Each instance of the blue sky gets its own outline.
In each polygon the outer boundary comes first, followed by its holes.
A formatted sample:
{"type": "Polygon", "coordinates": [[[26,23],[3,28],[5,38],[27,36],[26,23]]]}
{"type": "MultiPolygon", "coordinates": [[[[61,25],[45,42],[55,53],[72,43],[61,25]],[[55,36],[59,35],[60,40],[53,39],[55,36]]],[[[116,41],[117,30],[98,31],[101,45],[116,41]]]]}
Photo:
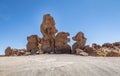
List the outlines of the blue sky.
{"type": "MultiPolygon", "coordinates": [[[[80,31],[84,32],[87,39],[87,44],[98,43],[98,44],[102,44],[108,42],[113,42],[120,41],[120,0],[0,0],[0,54],[4,54],[4,51],[7,46],[11,46],[11,47],[20,49],[26,47],[27,40],[27,36],[34,34],[36,34],[41,37],[42,37],[41,33],[40,32],[40,25],[42,20],[42,16],[47,13],[51,14],[54,18],[56,22],[56,26],[59,31],[69,32],[70,34],[70,38],[75,35],[76,35],[76,33],[80,31]]],[[[72,42],[68,43],[72,45],[74,42],[71,38],[71,41],[72,42]]]]}

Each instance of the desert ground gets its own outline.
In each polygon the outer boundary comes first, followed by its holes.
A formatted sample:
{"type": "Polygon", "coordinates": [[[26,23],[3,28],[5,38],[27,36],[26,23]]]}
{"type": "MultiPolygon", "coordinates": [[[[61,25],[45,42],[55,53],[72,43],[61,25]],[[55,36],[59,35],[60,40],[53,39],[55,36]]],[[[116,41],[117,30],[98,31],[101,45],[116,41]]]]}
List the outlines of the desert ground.
{"type": "Polygon", "coordinates": [[[57,54],[45,54],[41,55],[25,56],[4,57],[0,57],[0,76],[120,76],[120,58],[118,57],[99,57],[83,56],[75,55],[59,54],[55,55],[57,54]]]}

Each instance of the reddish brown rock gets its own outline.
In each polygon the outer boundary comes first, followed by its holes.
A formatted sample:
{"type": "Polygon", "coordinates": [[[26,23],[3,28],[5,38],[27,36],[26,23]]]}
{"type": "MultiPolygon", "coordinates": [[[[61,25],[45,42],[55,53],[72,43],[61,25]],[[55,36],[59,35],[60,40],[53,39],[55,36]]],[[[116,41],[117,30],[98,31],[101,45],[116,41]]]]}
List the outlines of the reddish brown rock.
{"type": "Polygon", "coordinates": [[[88,56],[88,53],[84,52],[84,50],[78,49],[76,49],[76,54],[79,55],[84,56],[88,56]]]}
{"type": "Polygon", "coordinates": [[[5,56],[11,56],[12,55],[12,51],[11,47],[7,47],[5,50],[5,56]]]}
{"type": "Polygon", "coordinates": [[[36,35],[32,35],[28,37],[27,38],[28,41],[27,46],[27,51],[30,52],[32,53],[30,54],[35,54],[38,50],[42,50],[41,49],[40,47],[42,46],[38,46],[41,44],[41,38],[40,38],[36,35]]]}
{"type": "Polygon", "coordinates": [[[5,51],[5,56],[21,56],[26,54],[24,53],[28,50],[24,49],[14,49],[10,47],[7,47],[5,51]]]}
{"type": "Polygon", "coordinates": [[[78,48],[83,50],[86,43],[86,39],[87,40],[84,36],[84,33],[80,32],[78,32],[77,35],[72,38],[75,42],[76,41],[72,46],[72,53],[75,54],[77,52],[75,50],[78,48]]]}
{"type": "Polygon", "coordinates": [[[55,26],[55,21],[53,17],[49,14],[47,14],[43,16],[43,20],[41,26],[40,25],[40,30],[43,35],[43,38],[47,39],[54,38],[55,38],[55,33],[57,33],[57,30],[55,26]]]}
{"type": "Polygon", "coordinates": [[[112,57],[119,57],[120,55],[119,51],[113,50],[111,52],[107,52],[109,53],[105,56],[112,57]]]}
{"type": "Polygon", "coordinates": [[[78,48],[76,50],[76,54],[78,54],[78,55],[82,52],[84,51],[78,48]]]}
{"type": "Polygon", "coordinates": [[[40,25],[40,30],[43,36],[42,41],[42,50],[45,52],[54,52],[55,48],[55,35],[57,32],[57,30],[55,26],[55,21],[53,17],[49,14],[47,14],[43,16],[43,20],[41,26],[40,25]]]}
{"type": "Polygon", "coordinates": [[[120,48],[120,42],[116,42],[112,44],[114,45],[112,46],[115,46],[119,48],[120,48]]]}
{"type": "Polygon", "coordinates": [[[12,56],[19,56],[20,53],[19,50],[15,49],[12,49],[12,56]]]}
{"type": "Polygon", "coordinates": [[[88,45],[84,47],[84,52],[88,53],[89,56],[97,56],[97,51],[93,49],[93,48],[88,45]]]}
{"type": "Polygon", "coordinates": [[[105,43],[101,46],[103,47],[112,48],[114,48],[113,44],[109,43],[105,43]]]}
{"type": "Polygon", "coordinates": [[[101,47],[101,46],[95,43],[93,43],[92,46],[93,49],[96,50],[100,49],[101,47]]]}
{"type": "Polygon", "coordinates": [[[55,40],[55,53],[63,54],[66,53],[70,54],[71,52],[71,48],[69,44],[68,46],[68,42],[70,42],[70,40],[71,39],[67,38],[70,34],[67,32],[60,32],[56,35],[55,40]]]}
{"type": "Polygon", "coordinates": [[[84,46],[86,44],[86,40],[87,40],[85,37],[83,32],[78,32],[76,36],[72,37],[73,40],[80,43],[80,44],[84,46]]]}

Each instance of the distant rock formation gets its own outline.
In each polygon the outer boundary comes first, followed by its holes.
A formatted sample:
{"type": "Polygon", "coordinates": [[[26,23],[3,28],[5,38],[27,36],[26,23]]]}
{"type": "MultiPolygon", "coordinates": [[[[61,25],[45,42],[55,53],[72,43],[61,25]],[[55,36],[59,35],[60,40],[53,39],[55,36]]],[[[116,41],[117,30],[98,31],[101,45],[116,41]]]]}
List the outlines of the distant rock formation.
{"type": "Polygon", "coordinates": [[[42,40],[41,44],[42,42],[42,47],[41,45],[42,50],[46,53],[46,52],[49,53],[56,51],[55,50],[55,35],[58,31],[55,26],[55,22],[53,17],[49,14],[47,14],[43,16],[43,20],[41,26],[40,25],[40,30],[43,36],[42,40]]]}
{"type": "Polygon", "coordinates": [[[30,52],[32,53],[30,54],[36,54],[38,51],[42,53],[41,46],[41,38],[36,35],[30,35],[32,36],[28,36],[27,39],[28,42],[26,46],[27,47],[27,51],[30,52]]]}
{"type": "Polygon", "coordinates": [[[56,35],[55,35],[58,31],[55,26],[55,21],[53,17],[49,14],[47,14],[43,16],[43,20],[41,25],[40,28],[42,35],[43,33],[43,39],[42,37],[41,43],[41,45],[42,43],[41,48],[44,52],[45,53],[57,53],[61,54],[66,53],[71,53],[71,47],[66,43],[70,42],[70,39],[66,37],[69,36],[69,33],[64,32],[60,32],[56,35]]]}
{"type": "Polygon", "coordinates": [[[105,56],[112,57],[116,57],[120,56],[120,42],[117,42],[113,43],[104,43],[100,49],[99,48],[97,52],[99,56],[102,56],[107,57],[105,56]]]}
{"type": "Polygon", "coordinates": [[[88,56],[88,53],[87,53],[80,49],[76,49],[76,54],[79,55],[84,56],[88,56]]]}
{"type": "Polygon", "coordinates": [[[70,42],[70,38],[67,37],[71,34],[67,32],[58,32],[58,31],[55,26],[55,21],[53,17],[49,14],[45,14],[43,17],[43,20],[41,25],[40,26],[40,30],[43,36],[42,38],[38,37],[38,35],[32,35],[27,37],[27,42],[28,40],[26,47],[28,49],[12,49],[11,47],[7,47],[5,50],[5,56],[14,56],[31,55],[42,54],[46,53],[59,54],[72,54],[70,53],[84,56],[93,56],[114,57],[112,56],[116,57],[120,56],[120,42],[110,43],[104,43],[103,45],[99,45],[95,43],[92,44],[92,46],[88,45],[86,45],[86,43],[87,39],[85,37],[83,32],[79,32],[73,37],[71,38],[75,41],[76,41],[72,46],[72,50],[71,47],[68,43],[70,42]]]}
{"type": "MultiPolygon", "coordinates": [[[[6,48],[6,50],[5,50],[5,56],[22,56],[22,55],[28,55],[28,54],[26,54],[27,53],[27,50],[26,49],[13,49],[14,48],[8,47],[6,48]]],[[[29,55],[30,55],[30,54],[29,55]]]]}
{"type": "Polygon", "coordinates": [[[60,54],[66,54],[64,53],[70,54],[71,53],[71,49],[70,45],[66,44],[69,42],[70,42],[70,38],[66,38],[70,35],[68,32],[60,32],[56,35],[55,40],[55,53],[60,54]]]}
{"type": "Polygon", "coordinates": [[[76,36],[72,37],[73,40],[76,41],[72,46],[72,53],[75,54],[76,54],[76,49],[80,49],[83,50],[85,46],[86,42],[87,39],[84,37],[84,33],[82,32],[78,32],[76,36]]]}
{"type": "Polygon", "coordinates": [[[88,45],[86,45],[83,50],[84,50],[84,52],[88,53],[89,56],[97,56],[97,50],[94,49],[88,45]]]}
{"type": "Polygon", "coordinates": [[[5,50],[5,56],[11,56],[12,55],[12,51],[11,47],[7,47],[5,50]]]}

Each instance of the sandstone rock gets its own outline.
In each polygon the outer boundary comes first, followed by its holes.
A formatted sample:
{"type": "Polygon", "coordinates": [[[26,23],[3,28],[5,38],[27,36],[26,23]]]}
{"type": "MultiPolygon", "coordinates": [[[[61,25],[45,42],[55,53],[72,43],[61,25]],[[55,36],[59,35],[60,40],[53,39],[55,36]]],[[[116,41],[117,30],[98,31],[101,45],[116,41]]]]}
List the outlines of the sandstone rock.
{"type": "Polygon", "coordinates": [[[54,49],[55,48],[51,48],[51,40],[47,39],[45,39],[43,38],[41,42],[42,46],[41,44],[41,51],[42,49],[44,53],[51,53],[54,49]]]}
{"type": "Polygon", "coordinates": [[[93,56],[97,56],[97,51],[93,49],[93,48],[88,45],[84,47],[84,52],[88,53],[88,55],[93,56]]]}
{"type": "Polygon", "coordinates": [[[84,51],[78,48],[76,50],[76,54],[78,54],[78,55],[82,52],[84,51]]]}
{"type": "Polygon", "coordinates": [[[25,56],[30,55],[31,55],[31,52],[25,52],[25,56]]]}
{"type": "Polygon", "coordinates": [[[101,46],[95,43],[93,43],[92,46],[93,49],[97,51],[97,50],[101,48],[101,46]]]}
{"type": "Polygon", "coordinates": [[[11,47],[7,47],[5,50],[5,56],[11,56],[12,55],[12,51],[11,47]]]}
{"type": "Polygon", "coordinates": [[[84,56],[88,56],[88,53],[84,52],[84,50],[78,49],[76,49],[76,54],[79,55],[84,56]]]}
{"type": "Polygon", "coordinates": [[[114,45],[112,46],[120,46],[120,42],[116,42],[112,44],[114,45]]]}
{"type": "Polygon", "coordinates": [[[82,52],[78,55],[84,56],[88,56],[88,53],[84,52],[82,52]]]}
{"type": "Polygon", "coordinates": [[[86,43],[86,39],[87,40],[84,36],[84,33],[80,32],[78,32],[77,35],[72,38],[75,42],[76,41],[72,46],[72,53],[75,54],[77,52],[74,50],[78,48],[83,50],[86,43]]]}
{"type": "Polygon", "coordinates": [[[83,32],[78,32],[76,36],[72,37],[73,40],[80,43],[80,44],[84,46],[86,44],[86,40],[87,40],[85,37],[83,32]]]}
{"type": "Polygon", "coordinates": [[[111,52],[107,52],[109,53],[105,56],[115,57],[119,57],[120,56],[119,51],[113,50],[111,52]]]}
{"type": "Polygon", "coordinates": [[[101,56],[106,57],[109,52],[111,52],[111,49],[106,47],[104,47],[100,48],[97,52],[98,56],[101,56]]]}
{"type": "Polygon", "coordinates": [[[113,44],[109,43],[105,43],[101,46],[103,47],[112,48],[114,48],[113,44]]]}
{"type": "Polygon", "coordinates": [[[42,40],[42,44],[41,49],[45,52],[50,52],[48,53],[53,52],[54,52],[55,48],[55,35],[57,32],[58,31],[55,26],[55,22],[53,18],[50,14],[47,14],[43,16],[43,20],[41,26],[40,25],[40,30],[43,36],[42,40]]]}
{"type": "Polygon", "coordinates": [[[40,38],[36,35],[32,35],[28,37],[27,38],[28,41],[27,46],[27,51],[30,52],[32,53],[30,54],[37,54],[35,53],[39,50],[43,51],[41,49],[41,44],[40,46],[41,42],[41,38],[40,38]]]}
{"type": "Polygon", "coordinates": [[[42,35],[43,33],[43,38],[47,39],[54,38],[55,38],[55,33],[57,33],[57,30],[55,26],[55,21],[53,17],[49,14],[47,14],[43,16],[43,20],[40,28],[42,35]]]}
{"type": "Polygon", "coordinates": [[[55,53],[60,53],[58,54],[66,53],[70,54],[71,52],[71,48],[69,44],[68,46],[68,42],[70,42],[70,40],[71,39],[67,38],[70,34],[67,32],[60,32],[56,35],[55,40],[55,53]]]}
{"type": "Polygon", "coordinates": [[[16,49],[12,49],[12,56],[19,56],[20,52],[16,49]]]}

